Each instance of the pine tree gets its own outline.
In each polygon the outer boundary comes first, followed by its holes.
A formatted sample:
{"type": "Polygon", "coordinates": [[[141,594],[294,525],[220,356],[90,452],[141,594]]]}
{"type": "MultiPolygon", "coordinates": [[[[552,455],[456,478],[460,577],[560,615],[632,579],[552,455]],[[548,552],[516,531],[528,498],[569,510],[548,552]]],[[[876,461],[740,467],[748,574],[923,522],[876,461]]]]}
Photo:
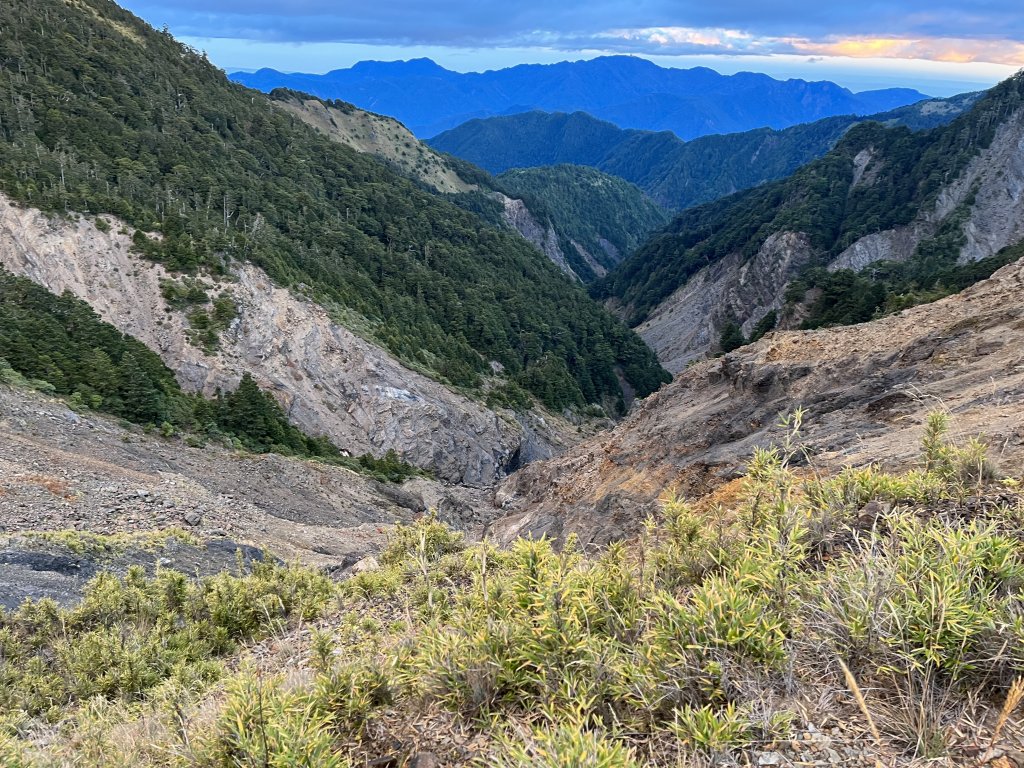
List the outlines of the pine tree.
{"type": "Polygon", "coordinates": [[[120,361],[119,371],[121,382],[120,392],[123,402],[121,415],[139,423],[151,423],[158,424],[164,420],[163,398],[160,391],[146,373],[132,352],[125,352],[120,361]]]}

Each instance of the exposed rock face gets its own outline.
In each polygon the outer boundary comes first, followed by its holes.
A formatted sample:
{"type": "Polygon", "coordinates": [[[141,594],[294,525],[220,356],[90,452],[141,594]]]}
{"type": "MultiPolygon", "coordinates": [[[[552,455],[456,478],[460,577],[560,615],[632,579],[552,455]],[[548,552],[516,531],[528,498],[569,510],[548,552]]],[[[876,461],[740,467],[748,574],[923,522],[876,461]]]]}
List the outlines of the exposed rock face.
{"type": "Polygon", "coordinates": [[[954,209],[976,191],[974,203],[964,229],[967,241],[961,250],[960,262],[980,260],[1024,239],[1024,109],[1020,111],[997,130],[996,136],[989,148],[971,161],[965,172],[937,202],[936,213],[941,215],[954,209]]]}
{"type": "MultiPolygon", "coordinates": [[[[990,146],[975,157],[960,176],[941,191],[933,208],[924,211],[908,226],[871,234],[857,241],[846,249],[829,265],[829,269],[846,269],[859,270],[877,261],[905,261],[911,257],[921,241],[933,235],[944,219],[973,198],[963,230],[966,240],[960,254],[960,263],[980,260],[1024,239],[1024,111],[1019,111],[999,127],[990,146]]],[[[855,164],[855,176],[866,179],[872,171],[869,156],[865,161],[867,171],[855,164]]]]}
{"type": "Polygon", "coordinates": [[[798,233],[780,232],[768,237],[754,258],[745,262],[740,254],[734,254],[704,268],[656,308],[645,322],[635,329],[656,352],[663,366],[672,373],[677,373],[718,344],[722,328],[733,318],[744,318],[743,329],[747,335],[769,311],[781,309],[787,283],[814,255],[806,236],[798,233]]]}
{"type": "MultiPolygon", "coordinates": [[[[569,241],[573,247],[598,278],[605,276],[608,271],[605,267],[598,262],[590,252],[574,239],[569,241]]],[[[622,260],[621,254],[615,246],[604,238],[600,238],[599,243],[608,256],[617,263],[622,260]]]]}
{"type": "Polygon", "coordinates": [[[396,451],[404,460],[434,472],[440,479],[479,486],[490,484],[501,477],[523,439],[519,425],[401,365],[383,350],[335,323],[322,307],[274,286],[266,275],[251,265],[237,265],[232,281],[215,285],[213,291],[231,291],[240,314],[221,338],[220,350],[211,355],[187,342],[187,318],[167,305],[159,284],[170,277],[164,269],[131,253],[130,227],[110,218],[110,232],[99,231],[90,220],[52,220],[35,210],[18,208],[0,195],[0,264],[59,293],[67,290],[90,303],[102,318],[156,351],[189,391],[233,390],[245,370],[252,373],[260,385],[273,391],[294,422],[313,434],[324,434],[352,453],[396,451]]]}
{"type": "Polygon", "coordinates": [[[575,280],[579,279],[569,264],[559,244],[559,238],[552,225],[542,226],[528,209],[523,201],[499,193],[499,198],[504,207],[502,215],[506,224],[518,232],[525,239],[532,244],[565,273],[575,280]]]}
{"type": "MultiPolygon", "coordinates": [[[[785,231],[768,236],[754,258],[747,262],[737,252],[703,269],[661,303],[637,329],[669,371],[676,372],[715,349],[723,327],[732,317],[739,320],[747,334],[768,311],[779,309],[788,283],[815,254],[802,234],[785,231]]],[[[968,207],[963,228],[966,240],[960,254],[961,263],[983,259],[1024,239],[1024,109],[1003,121],[989,147],[975,156],[962,173],[942,190],[933,206],[923,212],[909,225],[869,234],[850,245],[828,264],[829,269],[861,270],[878,261],[904,261],[912,257],[920,243],[935,234],[945,219],[963,207],[968,207]]],[[[865,148],[853,158],[853,187],[869,185],[886,174],[885,159],[865,148]]]]}
{"type": "Polygon", "coordinates": [[[829,270],[848,269],[858,272],[876,261],[905,261],[911,257],[924,234],[929,228],[923,225],[912,225],[882,231],[865,236],[853,243],[828,265],[829,270]]]}
{"type": "Polygon", "coordinates": [[[490,534],[502,542],[523,534],[563,537],[576,532],[583,543],[601,544],[634,533],[662,494],[674,489],[691,498],[701,497],[738,473],[755,446],[768,444],[779,435],[779,414],[806,407],[804,439],[815,466],[831,469],[881,460],[897,469],[916,462],[926,414],[942,406],[950,410],[954,436],[980,435],[987,441],[996,462],[1012,472],[1024,462],[1024,259],[960,294],[866,324],[815,331],[780,331],[724,357],[694,365],[645,401],[619,427],[584,442],[558,458],[529,466],[502,482],[494,498],[507,514],[490,526],[490,534]]]}

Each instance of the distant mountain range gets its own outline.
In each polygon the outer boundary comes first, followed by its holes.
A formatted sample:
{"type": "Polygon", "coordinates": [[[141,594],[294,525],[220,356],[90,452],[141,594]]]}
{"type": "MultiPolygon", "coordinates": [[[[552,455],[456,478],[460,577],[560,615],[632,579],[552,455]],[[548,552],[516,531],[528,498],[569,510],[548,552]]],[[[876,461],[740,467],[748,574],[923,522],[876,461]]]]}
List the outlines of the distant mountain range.
{"type": "MultiPolygon", "coordinates": [[[[436,149],[461,158],[497,174],[511,169],[569,163],[590,166],[634,183],[663,206],[679,210],[789,175],[802,165],[824,155],[851,126],[867,118],[850,115],[836,116],[779,130],[764,128],[732,134],[704,136],[685,143],[669,131],[653,132],[621,128],[582,112],[567,114],[535,111],[516,115],[471,120],[428,141],[436,149]]],[[[981,93],[968,93],[945,99],[932,99],[867,117],[887,125],[903,125],[917,131],[946,124],[977,101],[981,93]]]]}
{"type": "Polygon", "coordinates": [[[342,99],[364,109],[396,117],[420,137],[431,137],[471,119],[536,110],[566,112],[583,111],[624,128],[671,131],[683,139],[766,127],[778,129],[835,115],[865,115],[884,111],[928,98],[917,90],[897,88],[855,93],[830,81],[777,80],[763,74],[745,72],[726,76],[704,67],[688,69],[662,68],[647,60],[629,56],[608,56],[591,60],[544,65],[531,64],[480,73],[459,73],[448,70],[428,59],[391,62],[368,61],[324,74],[283,73],[270,69],[230,74],[235,81],[268,92],[280,86],[330,99],[342,99]]]}

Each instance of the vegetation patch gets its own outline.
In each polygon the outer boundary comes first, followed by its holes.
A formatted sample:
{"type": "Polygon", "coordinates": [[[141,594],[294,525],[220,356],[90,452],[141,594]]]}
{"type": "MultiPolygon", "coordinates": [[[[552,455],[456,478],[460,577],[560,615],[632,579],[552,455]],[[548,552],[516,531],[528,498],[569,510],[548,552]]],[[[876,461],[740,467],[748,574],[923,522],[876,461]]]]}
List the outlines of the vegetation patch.
{"type": "Polygon", "coordinates": [[[133,549],[149,552],[158,552],[164,550],[170,543],[179,543],[196,547],[201,543],[195,535],[179,528],[167,528],[162,530],[136,533],[100,534],[75,530],[28,532],[17,534],[21,539],[42,544],[54,544],[62,547],[73,553],[101,560],[114,557],[133,549]]]}
{"type": "MultiPolygon", "coordinates": [[[[396,529],[378,565],[332,587],[310,573],[265,565],[246,582],[226,576],[178,592],[176,577],[99,579],[83,606],[63,615],[33,603],[4,619],[3,637],[24,660],[6,681],[8,754],[25,766],[72,750],[105,758],[83,765],[356,766],[381,757],[402,764],[418,748],[457,764],[511,766],[667,766],[757,762],[758,755],[787,751],[807,722],[823,722],[822,701],[835,699],[834,714],[858,723],[855,742],[862,756],[889,765],[931,760],[965,765],[976,744],[998,739],[1021,695],[1014,682],[1024,674],[1024,505],[1003,493],[980,443],[950,444],[941,415],[929,420],[919,468],[895,475],[870,466],[827,476],[808,471],[798,442],[799,412],[781,446],[757,451],[729,508],[698,514],[682,500],[669,500],[638,542],[587,556],[571,541],[559,552],[546,541],[519,541],[506,550],[474,545],[429,517],[396,529]],[[167,610],[180,617],[173,630],[212,644],[214,658],[231,647],[212,640],[252,636],[292,615],[315,616],[336,599],[336,608],[303,635],[301,672],[276,672],[244,663],[220,687],[184,682],[170,695],[149,663],[107,662],[102,637],[88,635],[97,625],[129,627],[117,653],[145,662],[150,648],[143,640],[167,610]],[[110,743],[115,714],[149,735],[118,755],[110,743]],[[41,716],[61,722],[61,737],[41,748],[32,740],[41,716]],[[87,657],[63,649],[61,621],[96,649],[87,657]],[[1004,501],[964,515],[967,501],[993,493],[1004,501]],[[60,691],[60,707],[41,697],[41,678],[60,691]],[[144,683],[123,670],[142,669],[144,683]],[[1008,698],[1003,725],[995,717],[1008,698]]],[[[217,676],[186,654],[181,679],[217,676]]]]}

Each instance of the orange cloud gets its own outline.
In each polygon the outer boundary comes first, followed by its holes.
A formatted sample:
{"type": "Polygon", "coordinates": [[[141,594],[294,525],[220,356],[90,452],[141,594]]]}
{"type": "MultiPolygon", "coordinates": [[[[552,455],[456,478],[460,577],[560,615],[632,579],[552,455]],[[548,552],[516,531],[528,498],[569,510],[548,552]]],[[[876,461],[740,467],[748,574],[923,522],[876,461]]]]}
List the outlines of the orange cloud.
{"type": "Polygon", "coordinates": [[[1024,43],[1006,39],[1001,40],[968,38],[875,36],[833,37],[817,40],[804,37],[759,36],[741,30],[717,28],[651,27],[647,28],[611,30],[603,35],[605,42],[617,40],[643,47],[649,53],[652,46],[667,52],[758,54],[800,54],[865,58],[919,59],[957,63],[982,62],[1011,65],[1017,67],[1024,66],[1024,43]]]}
{"type": "Polygon", "coordinates": [[[1024,64],[1024,44],[1009,40],[989,40],[940,38],[854,37],[827,41],[789,40],[790,44],[800,52],[817,55],[844,56],[856,58],[879,58],[924,59],[954,63],[987,62],[1019,66],[1024,64]]]}

